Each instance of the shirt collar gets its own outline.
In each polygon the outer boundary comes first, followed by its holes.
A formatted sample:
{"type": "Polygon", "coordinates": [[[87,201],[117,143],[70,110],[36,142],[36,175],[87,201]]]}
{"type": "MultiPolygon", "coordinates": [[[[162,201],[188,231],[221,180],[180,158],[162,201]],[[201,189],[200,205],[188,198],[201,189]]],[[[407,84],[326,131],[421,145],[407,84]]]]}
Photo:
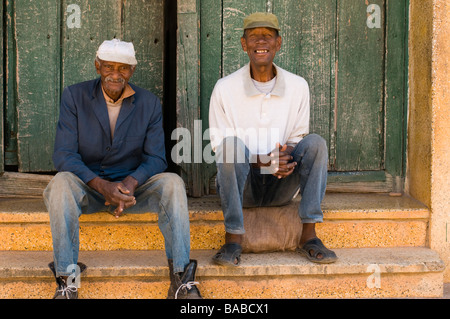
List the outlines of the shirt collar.
{"type": "MultiPolygon", "coordinates": [[[[252,80],[250,70],[250,62],[244,68],[244,79],[243,77],[244,85],[244,90],[247,96],[253,96],[262,94],[255,86],[252,80]]],[[[277,77],[275,85],[271,93],[271,95],[283,96],[285,91],[285,81],[281,70],[278,66],[273,63],[276,71],[276,77],[277,77]]]]}
{"type": "Polygon", "coordinates": [[[127,83],[121,96],[117,101],[115,101],[108,96],[104,90],[102,85],[101,84],[103,94],[106,102],[109,103],[113,104],[117,104],[122,103],[123,100],[135,94],[135,92],[128,83],[127,83]]]}

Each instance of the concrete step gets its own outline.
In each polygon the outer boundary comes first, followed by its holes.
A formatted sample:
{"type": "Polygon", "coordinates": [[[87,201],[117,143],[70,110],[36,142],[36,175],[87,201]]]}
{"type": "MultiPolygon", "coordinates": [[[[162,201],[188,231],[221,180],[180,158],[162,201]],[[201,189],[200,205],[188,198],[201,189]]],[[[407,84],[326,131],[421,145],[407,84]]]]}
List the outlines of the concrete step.
{"type": "MultiPolygon", "coordinates": [[[[393,197],[386,194],[367,194],[327,193],[323,203],[324,223],[316,225],[318,236],[331,248],[386,247],[422,247],[427,245],[426,235],[429,221],[429,210],[421,203],[407,196],[393,197]]],[[[157,226],[157,213],[127,214],[118,219],[107,213],[101,212],[80,217],[80,251],[105,250],[141,250],[164,249],[163,238],[157,226]]],[[[0,250],[26,250],[31,251],[52,250],[51,235],[48,213],[41,199],[0,198],[0,250]]],[[[260,245],[259,239],[262,227],[277,238],[271,241],[281,240],[280,245],[274,247],[266,245],[267,250],[294,250],[302,226],[297,214],[299,197],[289,205],[279,208],[268,208],[248,209],[244,211],[248,237],[244,244],[244,251],[255,252],[260,245]]],[[[191,249],[217,249],[223,244],[224,234],[223,218],[219,199],[216,195],[200,198],[189,198],[191,229],[191,249]]]]}
{"type": "MultiPolygon", "coordinates": [[[[428,248],[414,247],[404,248],[365,248],[335,249],[339,259],[336,263],[326,265],[314,264],[294,252],[280,252],[256,254],[243,254],[241,266],[232,268],[214,265],[211,260],[215,250],[193,250],[190,257],[198,260],[197,278],[203,297],[208,299],[225,298],[378,298],[443,298],[443,276],[444,264],[436,253],[428,248]]],[[[90,299],[101,298],[165,298],[169,284],[167,263],[164,252],[159,250],[140,251],[85,251],[80,253],[80,260],[89,267],[81,276],[80,298],[90,299]]],[[[53,276],[47,265],[52,259],[52,252],[40,251],[0,251],[0,298],[52,298],[56,287],[53,276]]]]}

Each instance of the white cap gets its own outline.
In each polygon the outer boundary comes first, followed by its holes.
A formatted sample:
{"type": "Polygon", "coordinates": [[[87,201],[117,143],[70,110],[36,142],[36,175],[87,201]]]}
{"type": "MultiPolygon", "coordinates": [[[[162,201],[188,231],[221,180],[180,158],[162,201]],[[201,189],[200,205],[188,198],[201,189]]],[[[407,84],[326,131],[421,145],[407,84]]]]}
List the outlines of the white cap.
{"type": "Polygon", "coordinates": [[[137,61],[135,57],[135,52],[133,44],[131,42],[127,42],[121,41],[117,39],[107,40],[102,43],[99,48],[97,52],[97,57],[104,61],[116,62],[121,63],[132,65],[137,65],[137,61]]]}

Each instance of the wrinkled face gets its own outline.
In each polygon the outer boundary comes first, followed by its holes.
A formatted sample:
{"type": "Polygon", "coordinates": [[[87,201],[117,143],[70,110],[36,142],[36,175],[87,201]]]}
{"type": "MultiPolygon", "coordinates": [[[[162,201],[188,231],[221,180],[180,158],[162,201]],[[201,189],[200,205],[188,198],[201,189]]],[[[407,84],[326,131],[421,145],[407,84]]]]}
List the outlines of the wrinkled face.
{"type": "Polygon", "coordinates": [[[246,51],[250,59],[251,64],[258,66],[270,66],[275,58],[276,53],[280,50],[282,41],[281,36],[278,35],[275,29],[262,27],[250,29],[246,30],[244,35],[241,39],[241,44],[244,51],[246,51]]]}
{"type": "Polygon", "coordinates": [[[98,74],[100,74],[103,87],[105,91],[111,98],[116,99],[120,96],[123,90],[134,72],[134,67],[128,64],[106,61],[99,60],[95,62],[96,69],[98,74]]]}

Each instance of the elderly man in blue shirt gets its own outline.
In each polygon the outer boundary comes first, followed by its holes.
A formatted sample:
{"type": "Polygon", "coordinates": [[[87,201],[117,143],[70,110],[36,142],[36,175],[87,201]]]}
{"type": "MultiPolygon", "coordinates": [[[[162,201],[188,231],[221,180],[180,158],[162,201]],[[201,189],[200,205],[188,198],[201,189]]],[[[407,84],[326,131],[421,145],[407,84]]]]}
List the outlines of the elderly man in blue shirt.
{"type": "Polygon", "coordinates": [[[161,105],[159,99],[153,94],[128,82],[137,66],[133,44],[115,39],[110,41],[104,41],[98,50],[95,65],[99,78],[70,86],[64,89],[62,96],[53,157],[54,164],[58,172],[44,191],[44,200],[49,212],[52,235],[54,261],[50,265],[58,285],[54,298],[78,298],[77,287],[68,278],[77,264],[83,270],[84,264],[78,263],[79,241],[79,215],[108,210],[118,218],[126,211],[130,213],[158,212],[158,223],[165,240],[166,255],[168,259],[171,283],[167,298],[202,298],[194,283],[197,262],[190,259],[190,238],[188,209],[184,182],[178,175],[164,172],[167,167],[165,152],[161,105]]]}

